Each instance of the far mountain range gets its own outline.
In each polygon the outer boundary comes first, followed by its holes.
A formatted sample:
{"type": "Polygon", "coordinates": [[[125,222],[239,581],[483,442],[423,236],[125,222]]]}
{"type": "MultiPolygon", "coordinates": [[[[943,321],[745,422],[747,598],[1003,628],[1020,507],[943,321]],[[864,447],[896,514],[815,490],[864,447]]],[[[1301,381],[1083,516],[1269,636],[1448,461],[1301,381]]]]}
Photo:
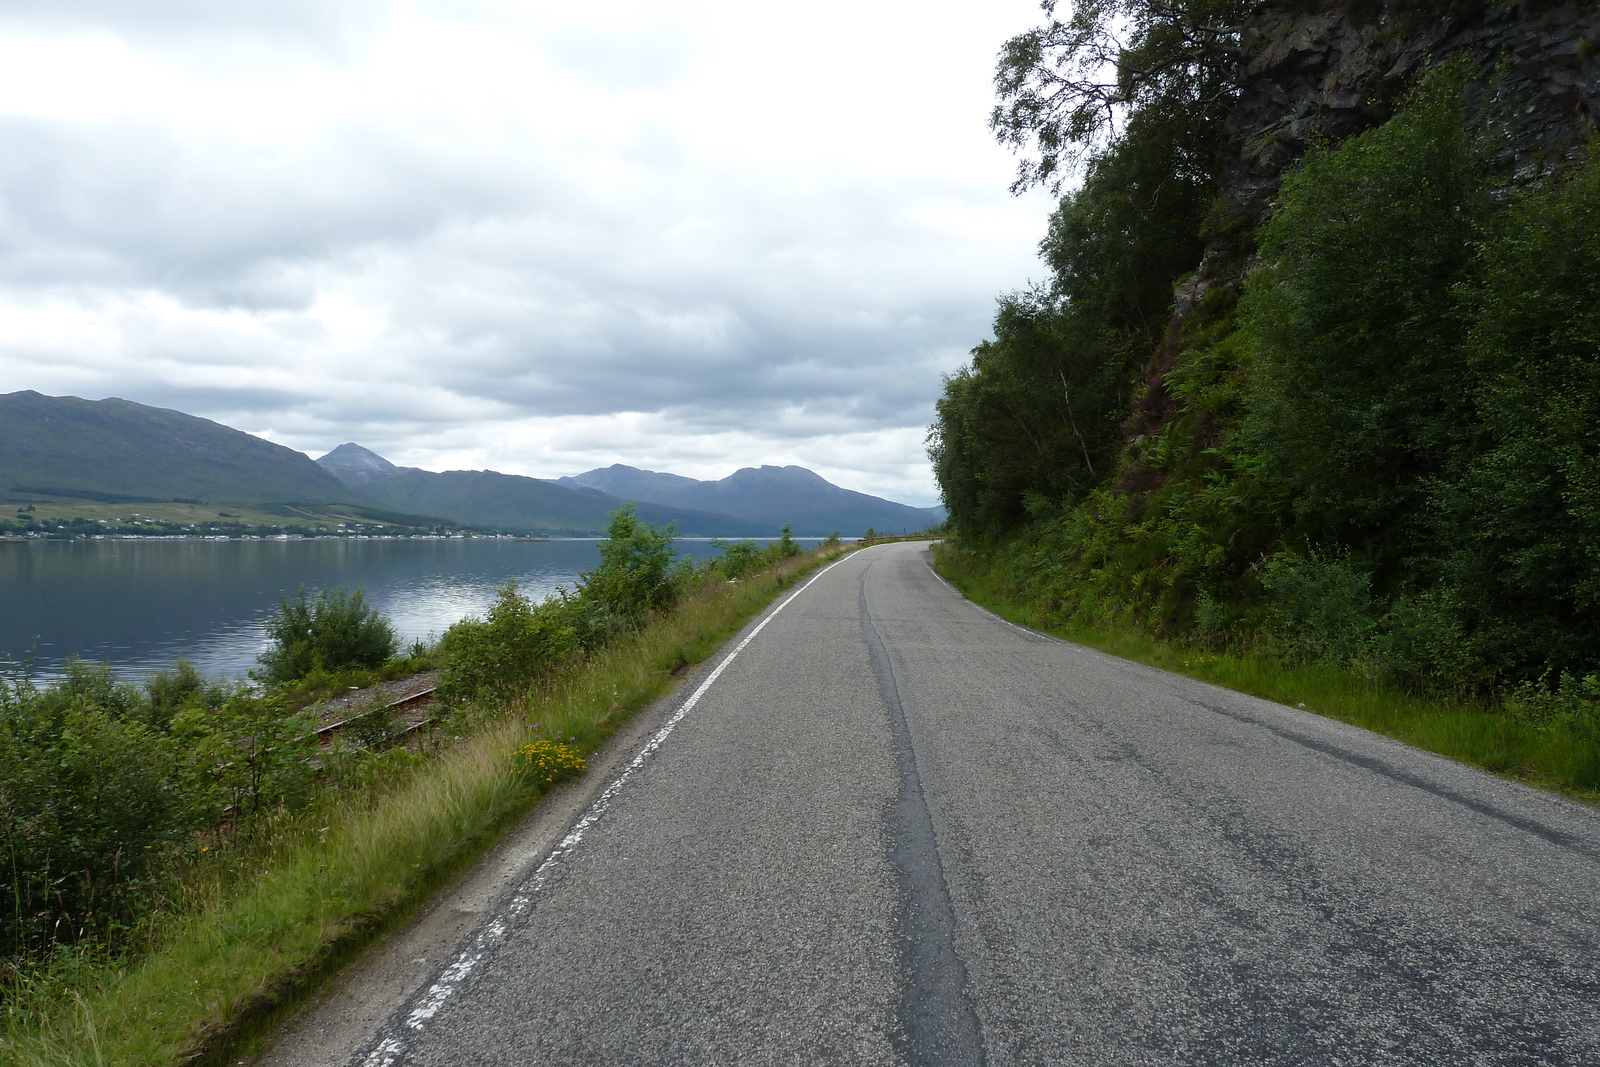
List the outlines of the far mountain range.
{"type": "Polygon", "coordinates": [[[917,508],[842,488],[801,466],[745,468],[714,482],[616,465],[565,478],[545,480],[484,470],[435,472],[394,465],[374,452],[350,442],[317,459],[209,420],[115,398],[93,401],[24,391],[0,395],[0,499],[17,502],[82,500],[106,504],[189,503],[358,507],[396,519],[434,520],[528,534],[585,536],[602,533],[611,514],[630,501],[647,522],[672,523],[683,536],[757,537],[775,535],[786,522],[797,536],[858,536],[871,526],[881,532],[918,531],[943,520],[943,508],[917,508]]]}
{"type": "Polygon", "coordinates": [[[636,503],[641,518],[657,523],[672,522],[686,536],[767,536],[789,524],[797,536],[823,536],[831,532],[857,537],[870,527],[882,532],[918,531],[943,521],[943,509],[913,507],[839,487],[800,466],[744,468],[719,481],[703,481],[619,464],[549,481],[488,471],[433,472],[396,466],[364,447],[347,442],[316,461],[319,465],[379,506],[397,512],[443,516],[458,521],[505,528],[548,517],[572,528],[586,514],[600,514],[599,524],[624,501],[636,503]]]}

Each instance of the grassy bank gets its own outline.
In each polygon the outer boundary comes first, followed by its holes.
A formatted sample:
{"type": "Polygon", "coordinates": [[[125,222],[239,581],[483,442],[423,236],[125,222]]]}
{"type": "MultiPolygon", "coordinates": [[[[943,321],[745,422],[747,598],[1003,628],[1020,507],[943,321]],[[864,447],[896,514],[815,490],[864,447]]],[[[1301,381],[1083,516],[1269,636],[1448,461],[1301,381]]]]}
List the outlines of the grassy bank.
{"type": "Polygon", "coordinates": [[[30,977],[13,976],[0,1022],[0,1063],[25,1066],[223,1062],[252,1024],[315,985],[355,949],[398,920],[537,802],[543,790],[534,777],[515,773],[518,749],[539,738],[558,737],[582,753],[594,752],[633,712],[666,692],[682,669],[711,655],[733,632],[804,574],[843,549],[799,555],[734,583],[709,581],[638,629],[544,679],[523,697],[456,716],[449,735],[421,753],[396,750],[364,765],[360,775],[276,829],[259,849],[208,862],[204,853],[173,877],[172,905],[136,952],[122,961],[95,958],[92,946],[79,946],[30,977]]]}
{"type": "Polygon", "coordinates": [[[1600,737],[1591,729],[1562,721],[1536,721],[1518,707],[1501,702],[1419,694],[1361,676],[1354,671],[1325,662],[1293,662],[1261,649],[1223,651],[1162,639],[1143,632],[1106,626],[1062,626],[1039,607],[1017,597],[1002,577],[988,572],[981,560],[943,544],[935,549],[937,570],[968,597],[1011,621],[1124,658],[1336,719],[1475,766],[1595,803],[1600,802],[1600,737]]]}

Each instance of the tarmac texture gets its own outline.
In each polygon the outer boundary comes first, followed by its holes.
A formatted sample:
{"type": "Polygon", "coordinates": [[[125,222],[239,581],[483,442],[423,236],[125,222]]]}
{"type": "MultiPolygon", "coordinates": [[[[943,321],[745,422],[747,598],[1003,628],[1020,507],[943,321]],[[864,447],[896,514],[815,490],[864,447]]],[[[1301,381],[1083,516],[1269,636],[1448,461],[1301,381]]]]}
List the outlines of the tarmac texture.
{"type": "Polygon", "coordinates": [[[366,967],[295,1021],[260,1063],[367,1063],[434,1067],[513,1064],[1466,1065],[1600,1064],[1599,817],[1594,810],[1313,715],[1106,656],[1015,627],[966,601],[932,572],[924,544],[875,546],[844,558],[745,632],[626,739],[612,766],[554,810],[563,823],[503,858],[481,910],[455,908],[426,951],[401,938],[366,967]],[[417,963],[403,982],[384,958],[417,963]]]}

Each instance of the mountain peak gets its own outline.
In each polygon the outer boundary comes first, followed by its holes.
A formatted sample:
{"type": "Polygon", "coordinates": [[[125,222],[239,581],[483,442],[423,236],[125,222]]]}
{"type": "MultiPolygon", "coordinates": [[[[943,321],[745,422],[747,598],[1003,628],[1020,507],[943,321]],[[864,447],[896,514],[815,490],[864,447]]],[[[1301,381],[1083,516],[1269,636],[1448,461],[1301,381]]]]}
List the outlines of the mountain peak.
{"type": "Polygon", "coordinates": [[[391,475],[401,470],[389,461],[369,449],[352,442],[340,445],[316,460],[317,464],[332,474],[345,484],[354,487],[391,475]]]}
{"type": "Polygon", "coordinates": [[[575,476],[564,477],[554,480],[559,484],[572,488],[582,488],[595,490],[624,499],[652,500],[646,487],[660,483],[684,487],[700,484],[696,480],[668,473],[660,473],[618,463],[607,467],[594,469],[575,476]]]}
{"type": "Polygon", "coordinates": [[[723,484],[759,484],[777,486],[820,488],[824,487],[839,489],[811,469],[795,465],[778,466],[765,464],[759,467],[740,468],[723,480],[723,484]]]}

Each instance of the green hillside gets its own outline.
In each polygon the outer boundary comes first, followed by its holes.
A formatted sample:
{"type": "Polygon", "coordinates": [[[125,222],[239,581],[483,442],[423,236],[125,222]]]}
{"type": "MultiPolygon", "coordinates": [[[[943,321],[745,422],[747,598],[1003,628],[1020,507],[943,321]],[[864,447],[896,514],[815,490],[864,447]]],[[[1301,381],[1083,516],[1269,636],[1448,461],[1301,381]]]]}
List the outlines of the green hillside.
{"type": "Polygon", "coordinates": [[[361,497],[299,452],[203,418],[114,398],[95,401],[23,391],[0,395],[0,498],[62,497],[113,503],[200,501],[220,503],[363,503],[361,497]]]}

